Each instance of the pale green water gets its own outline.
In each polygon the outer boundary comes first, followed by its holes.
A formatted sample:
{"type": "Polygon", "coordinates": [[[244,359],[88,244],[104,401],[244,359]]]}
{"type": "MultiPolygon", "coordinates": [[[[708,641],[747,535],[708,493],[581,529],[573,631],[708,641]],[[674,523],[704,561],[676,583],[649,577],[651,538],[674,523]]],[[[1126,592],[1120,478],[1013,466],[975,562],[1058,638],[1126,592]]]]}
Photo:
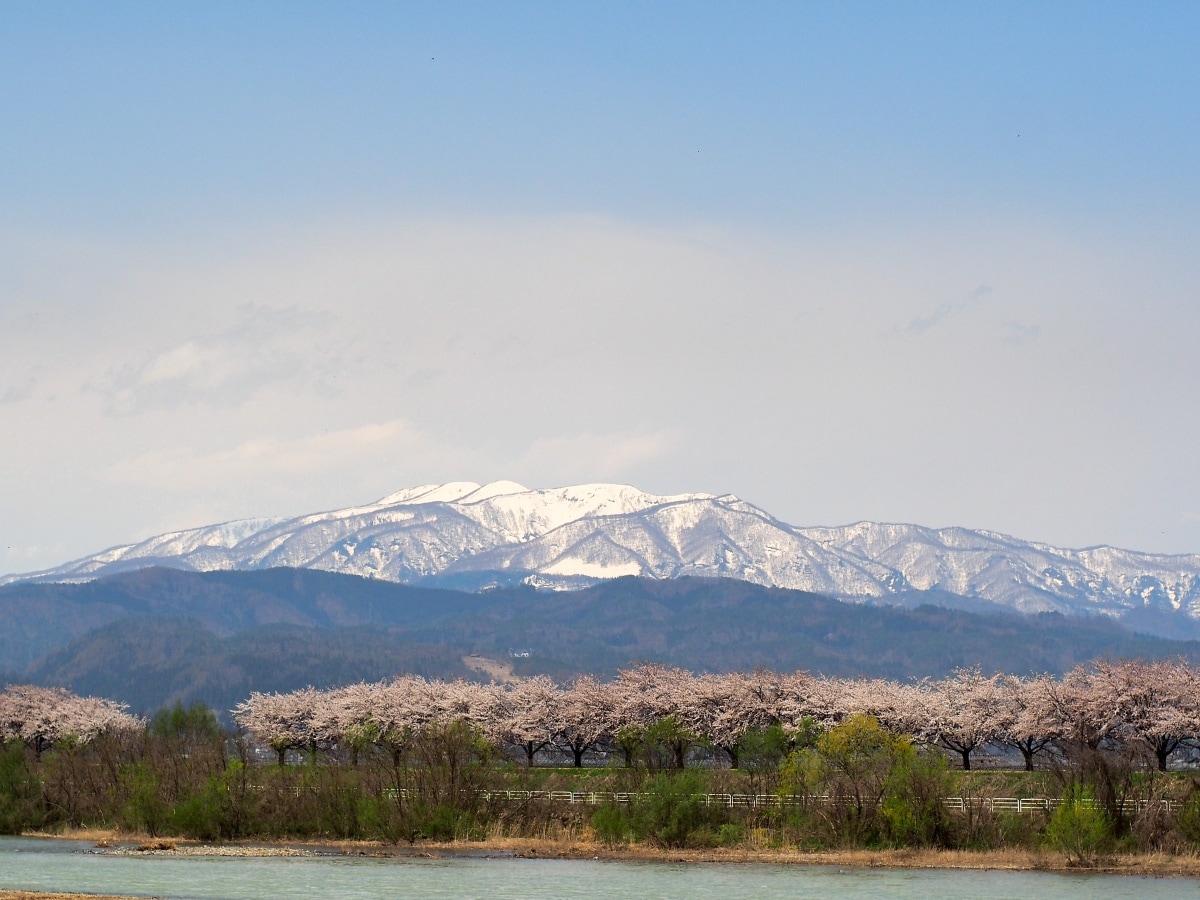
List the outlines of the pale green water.
{"type": "Polygon", "coordinates": [[[307,896],[327,898],[446,897],[503,900],[510,898],[686,898],[690,900],[736,900],[740,898],[882,898],[901,900],[956,900],[970,897],[1066,900],[1101,898],[1148,900],[1200,897],[1200,880],[1158,879],[1113,876],[967,871],[863,870],[800,866],[685,864],[471,858],[430,860],[426,859],[162,857],[115,857],[89,853],[90,843],[0,837],[0,887],[182,898],[252,898],[266,900],[307,896]]]}

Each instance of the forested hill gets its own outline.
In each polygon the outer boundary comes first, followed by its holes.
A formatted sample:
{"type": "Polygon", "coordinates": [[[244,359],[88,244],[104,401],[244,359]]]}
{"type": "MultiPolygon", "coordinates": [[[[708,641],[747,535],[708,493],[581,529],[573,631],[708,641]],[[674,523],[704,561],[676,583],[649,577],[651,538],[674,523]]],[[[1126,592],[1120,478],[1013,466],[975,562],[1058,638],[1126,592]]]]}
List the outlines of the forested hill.
{"type": "Polygon", "coordinates": [[[54,583],[17,583],[0,587],[0,669],[23,669],[41,656],[100,627],[131,618],[191,619],[220,637],[263,625],[292,625],[325,628],[368,626],[405,629],[441,616],[470,616],[493,602],[485,595],[417,587],[308,569],[280,568],[256,571],[191,572],[151,567],[80,584],[54,583]]]}
{"type": "Polygon", "coordinates": [[[201,573],[151,568],[82,584],[17,584],[0,587],[0,674],[129,701],[137,711],[152,710],[166,701],[200,699],[225,710],[253,690],[289,690],[309,684],[320,687],[409,671],[433,677],[469,676],[462,659],[469,653],[511,661],[517,674],[544,672],[562,678],[585,671],[608,675],[635,661],[659,661],[699,671],[802,668],[819,673],[891,677],[937,676],[963,665],[980,665],[987,671],[1060,673],[1077,663],[1102,656],[1156,658],[1177,655],[1200,661],[1200,644],[1138,636],[1105,617],[1070,618],[1059,615],[982,614],[925,605],[913,609],[852,604],[805,592],[763,587],[728,579],[615,579],[575,592],[539,592],[523,587],[476,593],[426,589],[319,571],[286,569],[201,573]]]}

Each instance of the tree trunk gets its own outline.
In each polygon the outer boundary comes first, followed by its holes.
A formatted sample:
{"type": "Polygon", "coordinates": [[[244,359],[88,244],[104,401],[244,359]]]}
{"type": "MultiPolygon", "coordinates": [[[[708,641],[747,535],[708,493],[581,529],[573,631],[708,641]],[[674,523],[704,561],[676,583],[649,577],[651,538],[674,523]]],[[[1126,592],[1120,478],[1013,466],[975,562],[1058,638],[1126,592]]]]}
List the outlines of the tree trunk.
{"type": "Polygon", "coordinates": [[[534,764],[534,757],[538,748],[536,748],[533,741],[526,741],[524,747],[527,757],[527,767],[532,768],[534,764]]]}
{"type": "Polygon", "coordinates": [[[971,770],[970,755],[971,751],[967,749],[959,749],[962,759],[963,769],[967,771],[971,770]]]}
{"type": "Polygon", "coordinates": [[[687,745],[682,742],[677,742],[672,746],[675,768],[681,770],[685,767],[685,760],[687,745]]]}
{"type": "Polygon", "coordinates": [[[1170,751],[1169,747],[1165,744],[1161,744],[1155,748],[1159,772],[1160,771],[1166,772],[1168,768],[1167,761],[1170,751]]]}
{"type": "Polygon", "coordinates": [[[572,750],[574,758],[574,768],[582,768],[582,760],[585,749],[584,745],[574,744],[572,746],[572,750]]]}
{"type": "Polygon", "coordinates": [[[730,760],[730,768],[734,770],[739,769],[740,761],[740,754],[738,746],[736,744],[722,748],[727,754],[730,760]]]}
{"type": "Polygon", "coordinates": [[[1024,758],[1025,766],[1025,771],[1031,772],[1034,770],[1033,761],[1033,753],[1032,749],[1025,746],[1018,746],[1024,758]]]}

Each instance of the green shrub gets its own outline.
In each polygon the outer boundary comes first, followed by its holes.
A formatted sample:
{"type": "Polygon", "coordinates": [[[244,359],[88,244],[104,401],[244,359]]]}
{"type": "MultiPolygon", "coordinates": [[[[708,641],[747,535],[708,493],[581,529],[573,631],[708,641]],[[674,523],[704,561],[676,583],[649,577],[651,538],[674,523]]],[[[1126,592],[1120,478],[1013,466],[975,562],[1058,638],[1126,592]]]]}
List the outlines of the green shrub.
{"type": "Polygon", "coordinates": [[[121,827],[131,831],[144,831],[153,837],[163,833],[169,821],[169,811],[161,792],[157,774],[144,761],[123,767],[120,774],[120,786],[127,799],[117,818],[121,827]]]}
{"type": "Polygon", "coordinates": [[[234,836],[227,833],[224,811],[219,789],[210,782],[200,792],[182,799],[177,805],[171,816],[172,831],[178,835],[207,841],[211,841],[234,836]]]}
{"type": "Polygon", "coordinates": [[[885,783],[881,813],[891,839],[897,846],[949,846],[952,839],[952,824],[950,814],[942,799],[950,794],[952,781],[945,757],[939,753],[919,753],[907,748],[897,753],[885,783]]]}
{"type": "Polygon", "coordinates": [[[245,767],[234,760],[224,771],[212,774],[199,790],[181,799],[171,813],[170,824],[174,834],[204,840],[233,840],[253,832],[252,822],[251,797],[245,767]]]}
{"type": "Polygon", "coordinates": [[[643,793],[631,805],[632,829],[635,837],[665,847],[675,848],[685,846],[693,834],[705,828],[711,819],[702,797],[706,786],[700,773],[692,769],[671,774],[662,773],[647,781],[643,793]]]}
{"type": "Polygon", "coordinates": [[[747,837],[747,828],[741,824],[730,822],[721,825],[717,832],[716,839],[716,843],[720,846],[728,847],[737,846],[743,844],[747,837]]]}
{"type": "Polygon", "coordinates": [[[591,822],[599,840],[607,846],[615,846],[627,843],[631,832],[631,823],[628,809],[621,805],[615,804],[609,804],[598,807],[593,814],[591,822]]]}
{"type": "Polygon", "coordinates": [[[437,841],[452,841],[460,838],[469,839],[477,835],[479,830],[472,814],[458,807],[446,803],[435,807],[422,818],[419,830],[422,837],[437,841]]]}
{"type": "Polygon", "coordinates": [[[39,805],[40,783],[30,770],[24,747],[18,743],[13,744],[0,746],[0,834],[18,834],[25,830],[42,826],[45,820],[39,805]]]}
{"type": "MultiPolygon", "coordinates": [[[[840,802],[823,807],[820,818],[811,820],[827,832],[825,839],[836,844],[856,846],[876,845],[887,841],[889,825],[882,806],[890,791],[895,791],[898,781],[895,773],[899,767],[915,765],[916,753],[911,742],[884,729],[873,716],[855,715],[819,736],[814,748],[794,751],[785,762],[780,775],[780,793],[805,797],[822,794],[838,798],[840,802]]],[[[921,827],[921,823],[893,802],[891,816],[897,828],[921,827]]]]}
{"type": "Polygon", "coordinates": [[[1053,849],[1064,854],[1069,865],[1093,866],[1113,847],[1113,830],[1105,812],[1096,802],[1090,790],[1076,788],[1069,791],[1051,815],[1045,831],[1046,842],[1053,849]]]}

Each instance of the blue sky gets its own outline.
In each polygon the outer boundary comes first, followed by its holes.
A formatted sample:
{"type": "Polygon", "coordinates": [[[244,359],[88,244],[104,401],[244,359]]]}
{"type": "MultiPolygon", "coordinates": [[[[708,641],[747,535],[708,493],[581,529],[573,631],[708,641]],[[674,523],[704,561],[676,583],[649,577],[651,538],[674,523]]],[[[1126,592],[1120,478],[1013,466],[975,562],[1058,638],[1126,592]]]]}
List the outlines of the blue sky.
{"type": "Polygon", "coordinates": [[[170,528],[358,503],[417,482],[514,477],[532,486],[616,479],[657,491],[732,491],[799,525],[872,518],[985,527],[1072,546],[1105,542],[1166,552],[1200,551],[1197,295],[1200,224],[1200,8],[1193,4],[294,4],[10,4],[0,34],[0,425],[20,437],[0,451],[7,477],[0,501],[0,570],[26,570],[170,528]]]}
{"type": "Polygon", "coordinates": [[[732,8],[726,4],[555,4],[318,5],[262,3],[187,9],[151,4],[10,5],[0,46],[7,129],[3,186],[9,210],[38,220],[172,224],[179,219],[254,221],[324,213],[593,213],[670,223],[709,219],[817,228],[880,218],[1029,210],[1067,219],[1121,213],[1195,215],[1198,106],[1194,46],[1200,12],[1192,4],[782,4],[732,8]]]}

